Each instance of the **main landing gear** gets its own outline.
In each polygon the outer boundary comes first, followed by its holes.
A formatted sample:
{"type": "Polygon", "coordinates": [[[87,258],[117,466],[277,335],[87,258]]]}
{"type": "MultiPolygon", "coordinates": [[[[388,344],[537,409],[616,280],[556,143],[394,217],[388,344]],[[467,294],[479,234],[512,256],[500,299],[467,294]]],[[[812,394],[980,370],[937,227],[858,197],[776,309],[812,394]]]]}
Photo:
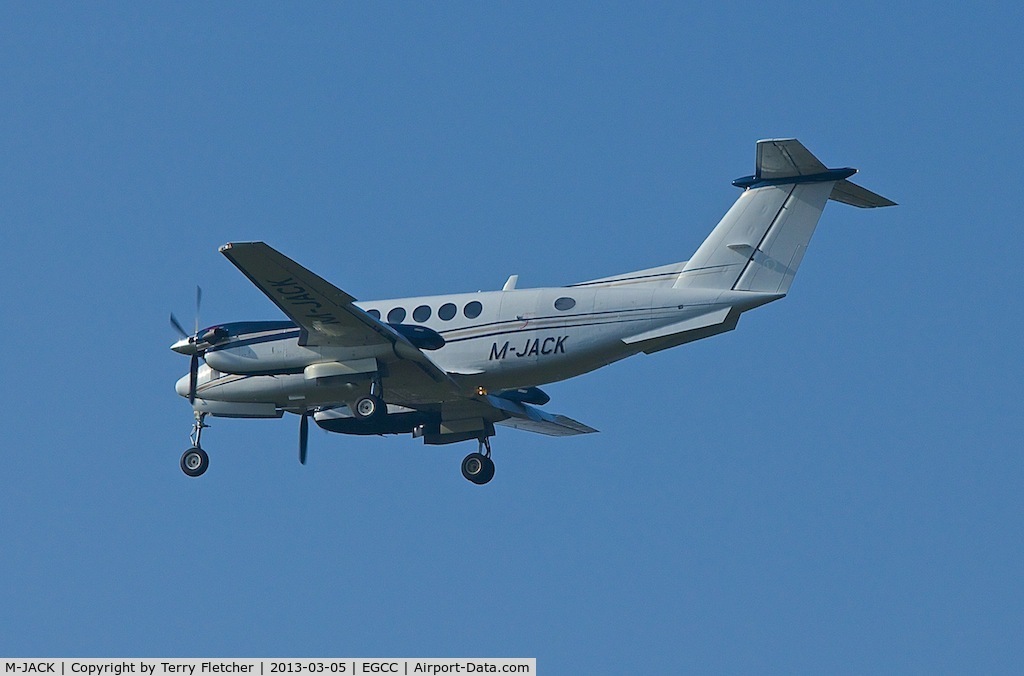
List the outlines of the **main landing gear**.
{"type": "Polygon", "coordinates": [[[487,484],[494,477],[495,466],[490,457],[491,449],[488,436],[480,437],[478,452],[467,455],[462,462],[461,469],[463,476],[472,483],[479,485],[487,484]]]}
{"type": "Polygon", "coordinates": [[[204,421],[207,414],[196,411],[190,439],[192,446],[185,451],[180,460],[180,467],[185,474],[191,477],[201,476],[209,468],[209,455],[201,448],[200,443],[201,434],[203,429],[209,427],[204,421]]]}
{"type": "Polygon", "coordinates": [[[376,418],[386,414],[387,409],[384,401],[378,396],[374,394],[370,394],[359,399],[352,406],[352,412],[355,417],[362,420],[367,420],[376,418]]]}
{"type": "Polygon", "coordinates": [[[379,373],[375,373],[372,377],[370,388],[370,393],[360,398],[350,405],[350,409],[355,417],[360,420],[369,420],[378,418],[387,414],[387,406],[382,397],[382,393],[383,389],[379,373]]]}

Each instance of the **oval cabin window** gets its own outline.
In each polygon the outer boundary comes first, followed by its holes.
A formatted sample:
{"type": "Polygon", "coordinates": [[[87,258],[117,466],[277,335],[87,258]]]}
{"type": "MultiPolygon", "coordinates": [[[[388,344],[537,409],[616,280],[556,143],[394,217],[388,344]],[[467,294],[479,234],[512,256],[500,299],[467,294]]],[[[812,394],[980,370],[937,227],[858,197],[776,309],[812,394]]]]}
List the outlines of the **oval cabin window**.
{"type": "Polygon", "coordinates": [[[557,310],[562,311],[566,311],[571,309],[575,307],[576,302],[573,298],[567,297],[561,297],[554,301],[554,306],[557,310]]]}
{"type": "Polygon", "coordinates": [[[455,305],[451,303],[445,303],[439,308],[438,313],[439,318],[445,321],[449,321],[455,316],[457,309],[455,305]]]}
{"type": "Polygon", "coordinates": [[[416,322],[423,323],[429,319],[431,315],[431,307],[422,304],[413,311],[413,318],[416,322]]]}

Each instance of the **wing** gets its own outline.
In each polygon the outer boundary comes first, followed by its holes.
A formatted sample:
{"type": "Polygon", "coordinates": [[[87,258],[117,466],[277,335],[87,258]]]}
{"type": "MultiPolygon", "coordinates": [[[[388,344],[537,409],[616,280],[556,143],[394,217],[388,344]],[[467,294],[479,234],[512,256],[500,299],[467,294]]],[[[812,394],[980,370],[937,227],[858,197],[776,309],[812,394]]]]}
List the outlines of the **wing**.
{"type": "Polygon", "coordinates": [[[393,342],[397,333],[353,305],[355,298],[262,242],[227,243],[219,250],[293,321],[303,330],[303,344],[318,346],[331,345],[351,347],[393,342]]]}
{"type": "Polygon", "coordinates": [[[398,356],[414,363],[435,382],[443,383],[453,392],[459,392],[459,386],[421,351],[390,326],[376,319],[354,305],[354,297],[262,242],[227,243],[219,250],[301,329],[300,345],[357,347],[377,345],[393,345],[398,356]]]}
{"type": "Polygon", "coordinates": [[[494,408],[499,410],[508,415],[507,419],[496,421],[501,425],[527,431],[553,436],[570,436],[597,432],[597,430],[566,416],[557,414],[551,414],[529,405],[511,401],[494,395],[488,395],[483,399],[494,408]]]}
{"type": "Polygon", "coordinates": [[[354,305],[355,298],[262,242],[228,243],[219,250],[302,330],[301,342],[305,345],[351,347],[391,344],[400,360],[393,363],[391,392],[413,407],[422,398],[423,372],[442,388],[444,400],[458,402],[466,417],[476,416],[518,429],[554,436],[565,436],[597,432],[592,428],[563,415],[550,414],[532,406],[493,395],[479,396],[465,393],[458,383],[392,327],[374,318],[354,305]]]}

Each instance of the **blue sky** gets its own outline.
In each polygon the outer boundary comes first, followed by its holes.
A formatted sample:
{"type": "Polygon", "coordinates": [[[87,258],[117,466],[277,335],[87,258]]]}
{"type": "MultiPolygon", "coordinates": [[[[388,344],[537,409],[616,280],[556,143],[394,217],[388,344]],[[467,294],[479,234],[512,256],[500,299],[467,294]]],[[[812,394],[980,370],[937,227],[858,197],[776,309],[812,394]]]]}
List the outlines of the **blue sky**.
{"type": "Polygon", "coordinates": [[[1019,278],[1022,12],[1016,2],[957,9],[926,3],[793,3],[674,4],[175,4],[5,4],[0,13],[0,227],[4,460],[0,486],[0,656],[534,656],[545,674],[712,672],[1020,672],[1024,542],[1019,278]],[[736,198],[731,179],[751,173],[756,139],[796,135],[828,165],[860,167],[858,182],[901,203],[897,209],[866,211],[830,204],[788,299],[745,316],[737,331],[551,386],[552,408],[600,428],[601,435],[555,440],[506,430],[494,440],[497,478],[483,490],[461,479],[457,463],[473,446],[426,447],[408,438],[353,438],[311,431],[309,465],[297,464],[297,420],[215,421],[203,438],[213,464],[200,481],[178,470],[192,416],[172,386],[188,362],[170,351],[169,311],[190,321],[195,283],[204,286],[203,323],[281,316],[215,249],[226,241],[264,239],[361,299],[499,288],[510,273],[524,286],[556,285],[686,259],[736,198]]]}

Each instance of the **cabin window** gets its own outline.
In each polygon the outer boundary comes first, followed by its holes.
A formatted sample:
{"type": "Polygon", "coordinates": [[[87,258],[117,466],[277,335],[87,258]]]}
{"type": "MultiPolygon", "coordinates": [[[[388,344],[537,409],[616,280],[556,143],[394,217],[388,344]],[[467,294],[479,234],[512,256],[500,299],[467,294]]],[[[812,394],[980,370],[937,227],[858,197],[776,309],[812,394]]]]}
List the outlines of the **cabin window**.
{"type": "Polygon", "coordinates": [[[375,319],[379,320],[381,316],[380,311],[376,309],[371,309],[366,311],[367,313],[375,319]]]}
{"type": "Polygon", "coordinates": [[[388,323],[394,323],[398,324],[403,322],[406,316],[406,310],[401,307],[396,307],[389,312],[387,316],[388,323]]]}
{"type": "Polygon", "coordinates": [[[439,308],[438,313],[439,318],[445,321],[451,320],[455,316],[457,309],[455,305],[451,303],[445,303],[439,308]]]}
{"type": "Polygon", "coordinates": [[[416,322],[423,323],[429,319],[431,315],[431,308],[426,305],[422,305],[413,310],[413,318],[416,322]]]}
{"type": "Polygon", "coordinates": [[[575,307],[576,302],[573,298],[567,297],[560,297],[554,301],[554,306],[557,310],[562,311],[566,311],[571,309],[575,307]]]}
{"type": "Polygon", "coordinates": [[[482,304],[478,301],[470,301],[464,308],[464,313],[467,318],[473,319],[479,316],[482,311],[482,304]]]}

